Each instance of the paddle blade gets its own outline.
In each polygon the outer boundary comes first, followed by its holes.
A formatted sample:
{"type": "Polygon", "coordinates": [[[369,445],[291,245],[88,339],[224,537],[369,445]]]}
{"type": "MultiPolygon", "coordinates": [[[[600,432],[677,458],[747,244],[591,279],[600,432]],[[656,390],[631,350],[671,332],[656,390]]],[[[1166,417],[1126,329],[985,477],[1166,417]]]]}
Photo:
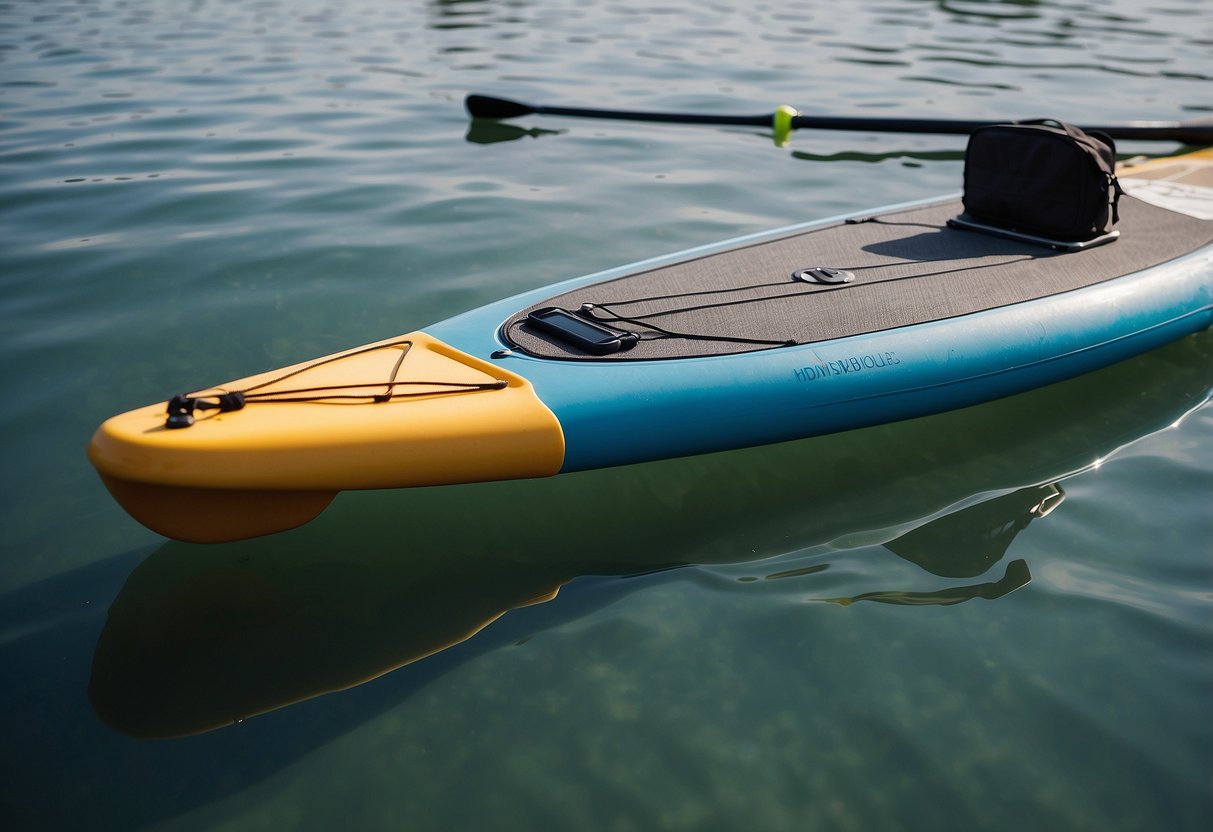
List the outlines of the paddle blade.
{"type": "Polygon", "coordinates": [[[466,109],[473,118],[498,119],[507,119],[530,114],[536,112],[535,108],[522,103],[504,99],[475,94],[466,96],[465,103],[466,109]]]}

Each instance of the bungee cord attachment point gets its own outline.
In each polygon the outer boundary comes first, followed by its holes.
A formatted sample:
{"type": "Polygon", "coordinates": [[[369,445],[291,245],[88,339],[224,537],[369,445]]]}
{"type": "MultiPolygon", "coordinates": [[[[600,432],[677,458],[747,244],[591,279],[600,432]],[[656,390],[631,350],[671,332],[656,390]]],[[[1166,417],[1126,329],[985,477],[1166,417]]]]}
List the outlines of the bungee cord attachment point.
{"type": "Polygon", "coordinates": [[[223,413],[241,410],[246,404],[244,395],[240,390],[216,395],[213,402],[208,398],[193,397],[182,394],[175,395],[168,403],[168,412],[165,427],[171,429],[180,429],[194,425],[194,410],[218,410],[223,413]]]}

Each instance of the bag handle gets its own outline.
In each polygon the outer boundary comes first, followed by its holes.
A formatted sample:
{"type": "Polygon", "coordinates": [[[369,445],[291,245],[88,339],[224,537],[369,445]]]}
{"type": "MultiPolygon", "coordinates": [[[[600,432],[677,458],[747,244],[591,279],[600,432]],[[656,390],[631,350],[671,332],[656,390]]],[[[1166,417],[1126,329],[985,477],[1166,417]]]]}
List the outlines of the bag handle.
{"type": "Polygon", "coordinates": [[[1113,161],[1115,158],[1116,150],[1114,141],[1111,136],[1103,132],[1086,132],[1072,124],[1058,119],[1047,118],[1024,120],[1011,122],[1018,125],[1055,127],[1061,130],[1069,137],[1080,143],[1090,146],[1093,141],[1105,145],[1111,152],[1113,161]]]}

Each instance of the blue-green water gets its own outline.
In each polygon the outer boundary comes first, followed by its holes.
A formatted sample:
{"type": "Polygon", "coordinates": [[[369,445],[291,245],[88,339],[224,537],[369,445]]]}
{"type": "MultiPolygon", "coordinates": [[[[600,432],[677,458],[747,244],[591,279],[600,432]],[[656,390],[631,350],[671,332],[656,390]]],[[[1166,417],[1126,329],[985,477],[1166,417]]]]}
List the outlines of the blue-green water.
{"type": "MultiPolygon", "coordinates": [[[[997,118],[1054,115],[1087,122],[1201,117],[1213,110],[1213,6],[1203,0],[1080,2],[641,3],[490,1],[77,2],[0,3],[0,366],[3,370],[0,598],[0,818],[12,829],[1179,829],[1213,827],[1213,405],[1213,338],[1209,332],[1083,379],[958,413],[797,443],[530,482],[344,495],[314,524],[276,537],[213,548],[167,543],[128,519],[106,495],[83,455],[93,427],[108,415],[176,392],[401,333],[530,287],[726,237],[958,189],[963,147],[955,138],[803,132],[779,149],[761,131],[528,119],[486,137],[469,133],[461,98],[474,90],[543,103],[754,113],[784,102],[813,113],[997,118]]],[[[1169,152],[1173,146],[1124,145],[1121,152],[1169,152]]]]}

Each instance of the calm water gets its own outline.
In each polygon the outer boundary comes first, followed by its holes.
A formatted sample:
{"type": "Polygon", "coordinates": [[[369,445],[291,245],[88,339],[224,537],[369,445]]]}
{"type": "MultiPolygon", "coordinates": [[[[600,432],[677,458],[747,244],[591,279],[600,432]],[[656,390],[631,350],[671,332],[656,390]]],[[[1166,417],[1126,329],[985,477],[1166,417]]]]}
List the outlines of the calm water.
{"type": "Polygon", "coordinates": [[[1023,829],[1207,829],[1213,826],[1213,405],[1213,335],[1208,333],[1076,381],[958,413],[798,443],[531,482],[342,496],[317,523],[279,537],[213,548],[168,543],[130,521],[105,494],[83,455],[91,431],[106,415],[177,392],[408,331],[468,308],[558,279],[761,229],[959,189],[962,144],[953,138],[803,132],[779,149],[760,131],[532,119],[470,135],[461,99],[472,90],[550,103],[754,113],[785,103],[818,113],[949,117],[1192,118],[1213,111],[1213,6],[1204,0],[681,3],[491,2],[83,0],[0,3],[0,365],[3,369],[0,604],[0,816],[8,829],[1023,829]]]}

